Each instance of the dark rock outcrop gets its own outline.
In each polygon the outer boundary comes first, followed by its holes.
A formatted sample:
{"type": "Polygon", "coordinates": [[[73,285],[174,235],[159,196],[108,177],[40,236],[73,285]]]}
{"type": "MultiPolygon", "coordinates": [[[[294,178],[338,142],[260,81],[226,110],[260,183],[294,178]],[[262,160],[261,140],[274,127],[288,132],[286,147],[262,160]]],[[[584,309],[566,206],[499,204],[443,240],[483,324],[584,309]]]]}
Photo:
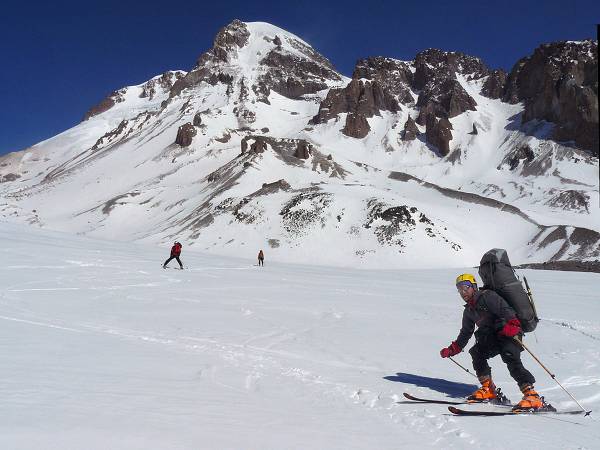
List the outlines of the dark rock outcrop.
{"type": "Polygon", "coordinates": [[[212,85],[216,85],[218,83],[231,84],[234,76],[226,71],[223,65],[229,62],[229,56],[231,52],[246,45],[250,36],[246,24],[236,19],[217,33],[213,43],[213,47],[199,57],[194,68],[183,77],[175,82],[170,91],[169,98],[177,96],[185,89],[196,85],[204,81],[212,85]]]}
{"type": "Polygon", "coordinates": [[[288,98],[297,99],[307,94],[311,94],[327,88],[327,80],[341,81],[341,77],[334,69],[329,61],[309,47],[299,41],[291,43],[302,50],[303,58],[282,48],[280,39],[280,45],[274,48],[261,60],[260,64],[269,70],[261,77],[254,89],[257,94],[261,94],[262,100],[266,102],[266,98],[272,90],[288,98]]]}
{"type": "Polygon", "coordinates": [[[494,99],[498,99],[503,97],[504,93],[504,88],[506,83],[507,75],[505,71],[501,69],[490,72],[488,77],[483,84],[481,94],[489,98],[494,99]]]}
{"type": "MultiPolygon", "coordinates": [[[[366,81],[353,79],[345,88],[339,89],[331,89],[328,94],[319,107],[319,112],[313,117],[309,123],[314,124],[324,123],[342,113],[348,113],[356,117],[350,119],[351,123],[359,120],[364,124],[367,118],[379,115],[380,110],[385,110],[393,112],[397,112],[399,108],[398,102],[392,95],[385,91],[380,83],[376,81],[366,81]]],[[[348,119],[345,124],[349,126],[348,119]]]]}
{"type": "Polygon", "coordinates": [[[281,191],[290,192],[291,188],[290,184],[284,179],[279,180],[271,183],[263,183],[261,188],[258,192],[252,195],[261,195],[272,194],[281,191]]]}
{"type": "Polygon", "coordinates": [[[521,59],[513,68],[507,80],[503,100],[511,103],[524,102],[525,108],[522,118],[523,123],[536,119],[556,123],[553,138],[560,141],[574,141],[576,145],[598,156],[598,76],[597,41],[588,40],[579,42],[559,42],[542,45],[535,50],[532,56],[521,59]]]}
{"type": "Polygon", "coordinates": [[[113,92],[99,103],[91,108],[86,112],[84,116],[83,121],[85,121],[92,117],[107,111],[111,108],[116,104],[124,101],[124,96],[126,89],[124,88],[113,92]]]}
{"type": "Polygon", "coordinates": [[[436,49],[428,49],[416,55],[414,62],[415,70],[412,87],[416,90],[424,89],[426,85],[437,79],[456,78],[455,74],[469,75],[471,79],[477,79],[487,75],[491,72],[487,67],[480,59],[457,52],[447,52],[436,49]]]}
{"type": "Polygon", "coordinates": [[[422,107],[422,111],[425,110],[429,113],[433,113],[438,117],[452,118],[468,110],[476,110],[476,102],[464,89],[459,82],[455,79],[449,77],[442,80],[436,80],[427,84],[421,93],[417,102],[417,106],[422,107]]]}
{"type": "Polygon", "coordinates": [[[525,163],[530,163],[535,157],[533,150],[527,145],[523,145],[511,154],[506,161],[508,163],[510,170],[516,169],[521,161],[525,160],[525,163]]]}
{"type": "Polygon", "coordinates": [[[0,183],[9,182],[15,181],[16,180],[21,177],[21,175],[13,173],[9,173],[2,175],[1,173],[0,176],[0,183]]]}
{"type": "Polygon", "coordinates": [[[589,212],[589,199],[585,192],[573,190],[568,190],[564,191],[561,191],[544,203],[547,205],[564,210],[570,210],[582,213],[585,212],[589,212]]]}
{"type": "Polygon", "coordinates": [[[304,140],[299,140],[298,143],[297,148],[294,154],[295,157],[302,159],[307,159],[311,156],[312,150],[313,149],[311,144],[304,140]]]}
{"type": "Polygon", "coordinates": [[[362,113],[349,113],[346,118],[345,126],[342,130],[342,133],[348,136],[360,139],[366,137],[370,131],[370,127],[366,118],[362,113]]]}
{"type": "Polygon", "coordinates": [[[140,98],[147,98],[152,101],[157,92],[157,88],[159,88],[164,92],[168,92],[172,87],[175,82],[180,79],[185,75],[183,72],[177,71],[178,72],[167,71],[160,76],[152,79],[145,83],[142,87],[142,93],[140,94],[140,98]]]}
{"type": "Polygon", "coordinates": [[[176,138],[175,143],[183,147],[187,147],[187,146],[191,145],[193,138],[197,133],[196,129],[193,124],[188,122],[178,128],[178,130],[176,138]]]}
{"type": "Polygon", "coordinates": [[[237,19],[235,19],[228,25],[220,29],[215,37],[212,48],[208,51],[200,56],[196,63],[196,67],[204,66],[206,62],[213,61],[229,62],[229,53],[237,48],[242,48],[247,44],[250,34],[245,23],[237,19]]]}
{"type": "Polygon", "coordinates": [[[441,156],[446,156],[449,152],[449,143],[452,138],[451,127],[449,121],[443,119],[439,121],[433,114],[427,115],[426,124],[426,138],[428,143],[434,146],[438,149],[441,156]]]}
{"type": "Polygon", "coordinates": [[[410,141],[416,139],[416,138],[420,132],[414,120],[409,116],[404,126],[404,129],[402,135],[402,140],[405,141],[410,141]]]}
{"type": "Polygon", "coordinates": [[[415,103],[410,90],[413,77],[412,72],[408,63],[390,58],[378,57],[372,57],[365,59],[359,60],[356,65],[352,77],[354,79],[363,79],[372,80],[376,82],[388,93],[397,99],[398,102],[408,105],[415,103]]]}
{"type": "Polygon", "coordinates": [[[202,124],[202,114],[199,112],[195,114],[193,120],[193,125],[197,127],[200,127],[202,124]]]}
{"type": "Polygon", "coordinates": [[[420,112],[416,122],[421,125],[425,125],[428,116],[432,114],[439,118],[449,118],[454,117],[468,110],[476,110],[476,102],[464,89],[456,78],[456,73],[475,79],[488,75],[491,71],[478,59],[461,53],[440,51],[435,49],[429,49],[415,56],[415,72],[413,77],[412,88],[416,91],[421,91],[417,102],[420,112]]]}
{"type": "Polygon", "coordinates": [[[565,261],[549,261],[541,263],[536,263],[522,264],[516,268],[523,269],[548,270],[564,271],[591,272],[600,273],[600,261],[572,261],[569,260],[565,261]]]}

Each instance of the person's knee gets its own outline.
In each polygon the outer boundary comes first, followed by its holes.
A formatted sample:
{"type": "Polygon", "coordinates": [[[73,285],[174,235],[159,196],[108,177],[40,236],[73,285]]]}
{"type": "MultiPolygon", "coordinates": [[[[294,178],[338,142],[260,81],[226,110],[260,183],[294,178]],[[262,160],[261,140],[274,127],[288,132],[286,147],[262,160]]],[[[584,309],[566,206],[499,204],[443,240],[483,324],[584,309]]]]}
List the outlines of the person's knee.
{"type": "Polygon", "coordinates": [[[476,345],[474,345],[469,351],[469,352],[473,359],[477,359],[481,358],[482,354],[478,346],[476,345]]]}

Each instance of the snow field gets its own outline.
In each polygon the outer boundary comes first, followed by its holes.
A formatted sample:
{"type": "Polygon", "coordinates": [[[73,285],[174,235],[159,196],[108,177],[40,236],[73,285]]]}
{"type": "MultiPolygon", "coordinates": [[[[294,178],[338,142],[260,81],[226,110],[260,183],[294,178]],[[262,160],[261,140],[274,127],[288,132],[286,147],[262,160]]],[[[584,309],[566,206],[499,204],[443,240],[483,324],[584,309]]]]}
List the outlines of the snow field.
{"type": "MultiPolygon", "coordinates": [[[[472,389],[475,380],[438,354],[439,349],[455,338],[460,326],[461,301],[452,285],[455,275],[467,269],[372,271],[272,262],[267,248],[265,268],[255,267],[254,250],[247,259],[211,256],[184,250],[181,256],[187,270],[159,267],[169,252],[148,246],[95,240],[0,223],[4,265],[0,270],[0,343],[2,355],[0,447],[13,449],[292,448],[512,448],[515,442],[530,448],[596,448],[600,435],[592,419],[553,417],[458,418],[450,416],[442,405],[400,405],[403,390],[427,397],[461,396],[472,389]]],[[[600,401],[600,328],[597,297],[598,274],[524,271],[531,285],[543,320],[534,335],[528,335],[527,344],[586,408],[595,409],[600,401]]],[[[536,386],[558,409],[573,409],[575,405],[527,354],[522,359],[538,380],[536,386]]],[[[515,401],[520,394],[499,358],[491,360],[495,382],[515,401]]],[[[462,353],[456,359],[470,369],[469,355],[462,353]]]]}

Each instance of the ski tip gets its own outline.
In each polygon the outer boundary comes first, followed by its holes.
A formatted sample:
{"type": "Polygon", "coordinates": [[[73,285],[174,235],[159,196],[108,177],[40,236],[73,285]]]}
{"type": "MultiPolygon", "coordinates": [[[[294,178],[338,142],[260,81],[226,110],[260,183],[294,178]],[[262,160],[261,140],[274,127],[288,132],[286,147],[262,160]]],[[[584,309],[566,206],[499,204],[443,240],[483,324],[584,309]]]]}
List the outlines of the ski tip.
{"type": "Polygon", "coordinates": [[[453,406],[448,406],[448,410],[454,414],[459,414],[460,412],[461,411],[457,408],[453,406]]]}

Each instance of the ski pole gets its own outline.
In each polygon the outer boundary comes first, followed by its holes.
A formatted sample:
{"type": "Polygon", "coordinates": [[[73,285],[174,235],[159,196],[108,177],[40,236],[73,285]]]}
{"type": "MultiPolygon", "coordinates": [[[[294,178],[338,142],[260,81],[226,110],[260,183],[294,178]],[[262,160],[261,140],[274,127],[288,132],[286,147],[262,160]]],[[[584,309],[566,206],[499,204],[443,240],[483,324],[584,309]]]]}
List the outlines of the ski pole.
{"type": "Polygon", "coordinates": [[[528,348],[516,335],[514,339],[529,353],[552,378],[576,403],[585,413],[585,417],[586,416],[590,415],[592,411],[587,411],[575,398],[569,391],[566,390],[556,378],[556,376],[547,369],[543,364],[528,348]]]}
{"type": "Polygon", "coordinates": [[[476,378],[478,378],[477,376],[464,367],[456,361],[451,357],[449,357],[449,359],[465,371],[470,374],[476,378]]]}

